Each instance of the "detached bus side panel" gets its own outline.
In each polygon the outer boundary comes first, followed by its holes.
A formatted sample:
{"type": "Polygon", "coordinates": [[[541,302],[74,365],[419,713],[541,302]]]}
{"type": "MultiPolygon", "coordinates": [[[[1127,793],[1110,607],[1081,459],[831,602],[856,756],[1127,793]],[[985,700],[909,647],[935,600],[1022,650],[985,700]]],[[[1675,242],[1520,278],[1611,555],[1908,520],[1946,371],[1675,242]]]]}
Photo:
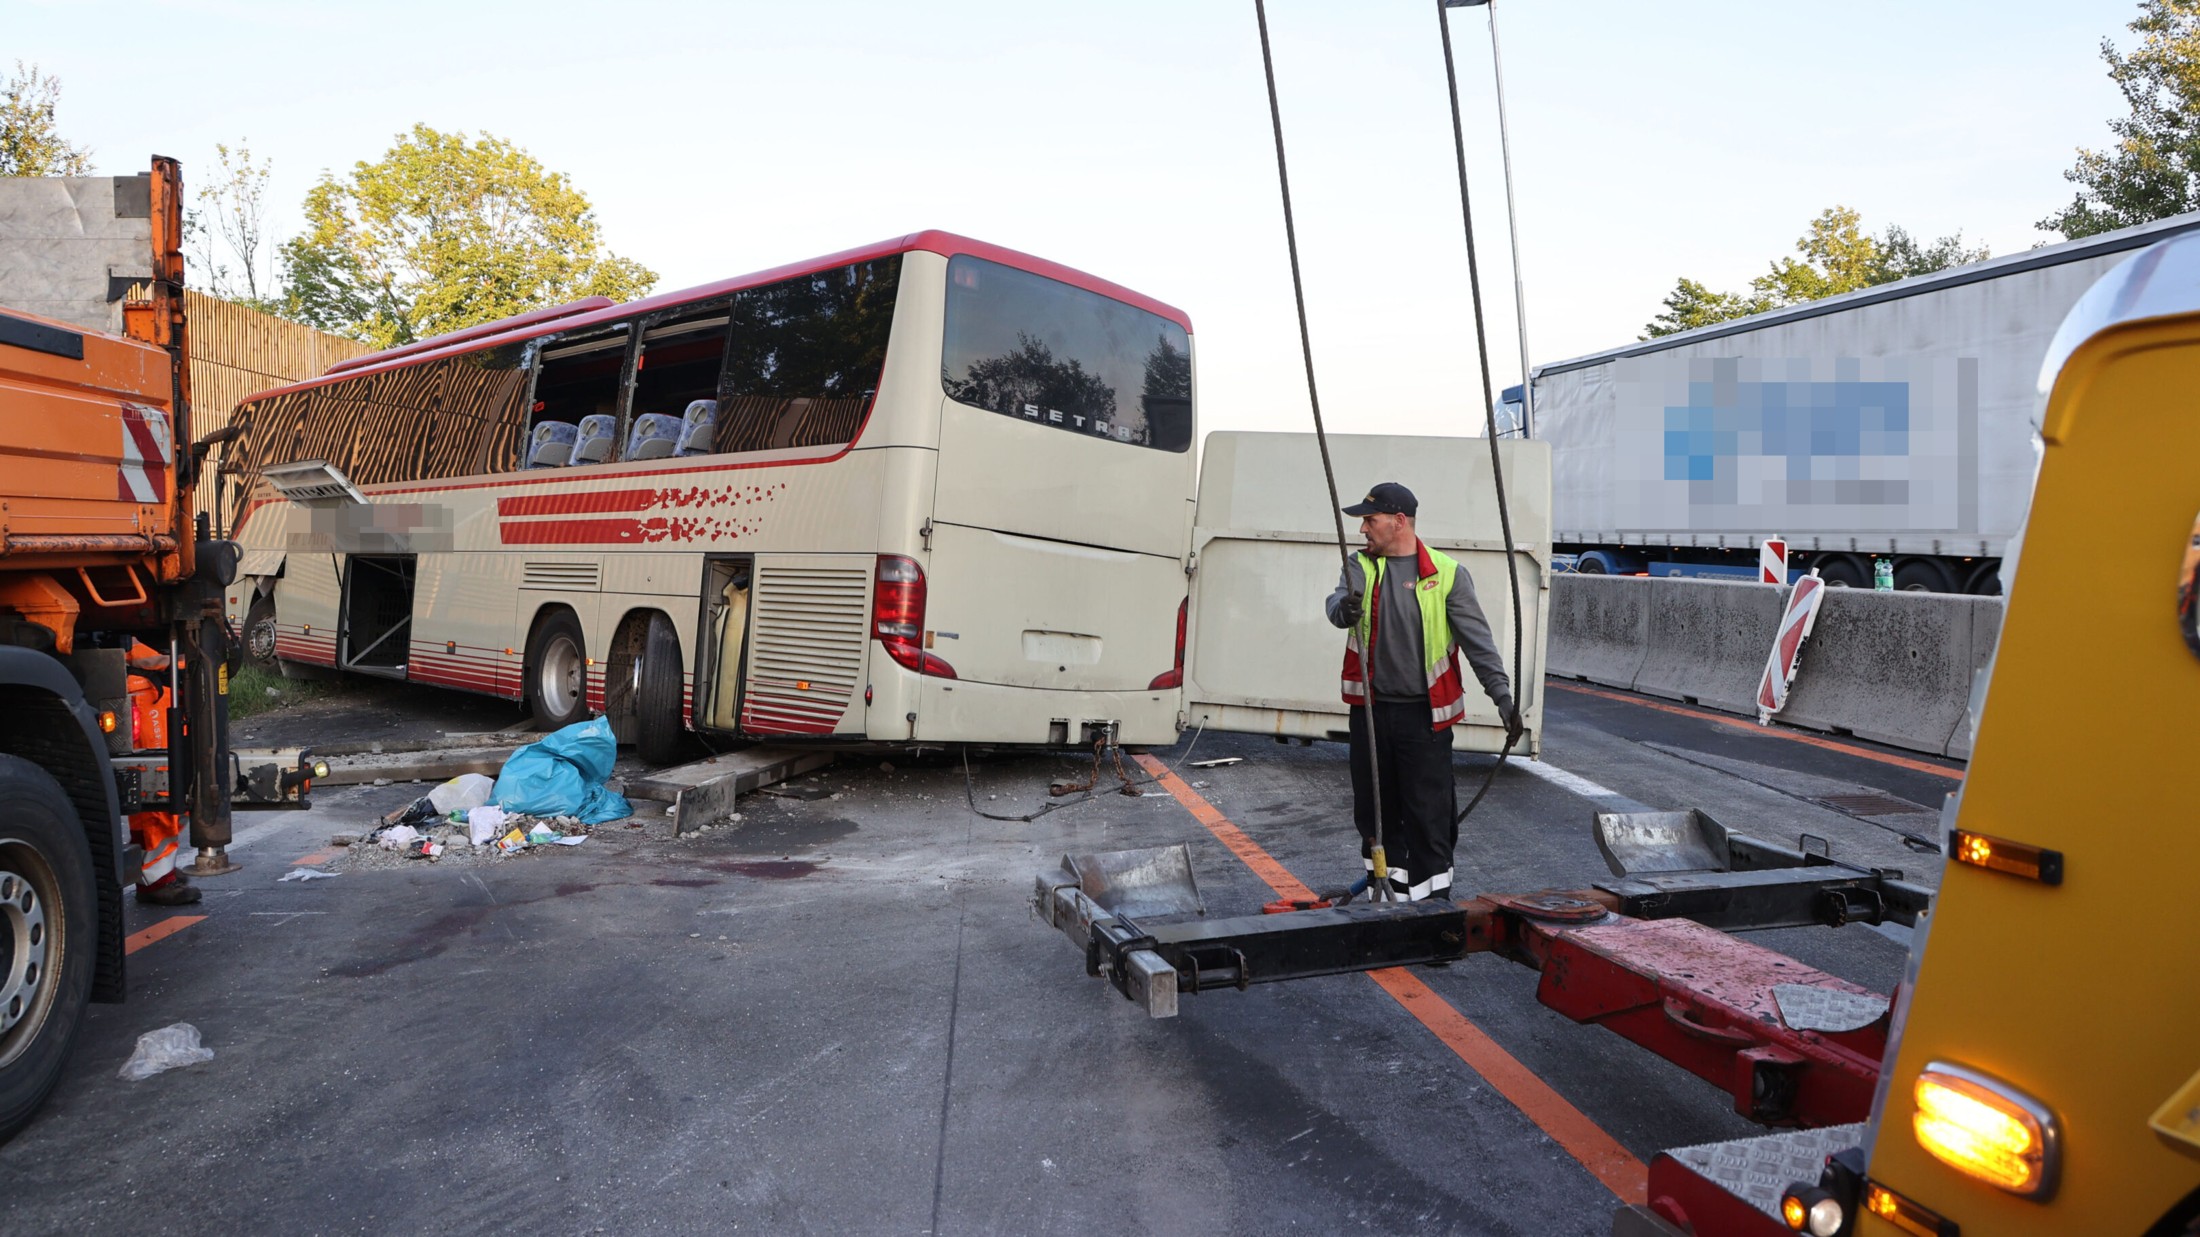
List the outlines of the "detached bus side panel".
{"type": "MultiPolygon", "coordinates": [[[[1186,651],[1187,724],[1221,730],[1309,739],[1346,737],[1348,715],[1338,688],[1345,634],[1327,621],[1323,604],[1337,582],[1340,566],[1318,445],[1308,434],[1216,432],[1206,438],[1193,540],[1195,555],[1186,651]]],[[[1500,442],[1521,594],[1522,666],[1513,666],[1514,617],[1488,446],[1478,438],[1332,435],[1328,441],[1345,504],[1378,481],[1397,480],[1412,489],[1422,504],[1417,526],[1426,544],[1457,557],[1471,578],[1526,719],[1525,754],[1539,750],[1550,548],[1550,455],[1541,442],[1500,442]]],[[[1470,680],[1465,721],[1453,731],[1457,751],[1496,752],[1505,736],[1494,703],[1470,680]]],[[[1346,516],[1347,538],[1355,551],[1361,546],[1354,520],[1346,516]]]]}

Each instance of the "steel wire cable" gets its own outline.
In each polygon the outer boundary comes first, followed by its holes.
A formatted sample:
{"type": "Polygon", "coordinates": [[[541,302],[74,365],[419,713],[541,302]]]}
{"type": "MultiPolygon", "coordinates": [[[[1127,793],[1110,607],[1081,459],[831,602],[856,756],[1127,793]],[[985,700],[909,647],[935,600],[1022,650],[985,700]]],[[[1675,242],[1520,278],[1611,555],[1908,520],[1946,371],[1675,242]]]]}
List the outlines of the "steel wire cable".
{"type": "MultiPolygon", "coordinates": [[[[1509,517],[1509,505],[1503,478],[1476,248],[1454,58],[1444,0],[1436,0],[1435,11],[1439,24],[1454,135],[1455,152],[1469,273],[1484,415],[1508,575],[1513,616],[1513,680],[1515,717],[1522,716],[1527,685],[1522,681],[1524,623],[1515,547],[1509,517]]],[[[1506,740],[1476,793],[1455,818],[1455,825],[1463,823],[1487,793],[1516,742],[1518,733],[1508,724],[1506,740]]],[[[1522,372],[1523,399],[1531,375],[1522,372]]]]}
{"type": "MultiPolygon", "coordinates": [[[[1275,146],[1290,268],[1309,398],[1331,509],[1342,571],[1349,585],[1351,554],[1344,530],[1341,505],[1319,403],[1289,185],[1285,147],[1264,0],[1254,0],[1275,146]]],[[[1379,603],[1379,597],[1355,595],[1363,612],[1352,619],[1355,626],[1365,617],[1368,635],[1360,654],[1363,689],[1367,699],[1362,711],[1368,734],[1367,759],[1374,832],[1369,856],[1375,878],[1370,884],[1372,900],[1390,900],[1391,894],[1384,837],[1377,727],[1374,708],[1373,659],[1376,624],[1364,608],[1379,603]]]]}

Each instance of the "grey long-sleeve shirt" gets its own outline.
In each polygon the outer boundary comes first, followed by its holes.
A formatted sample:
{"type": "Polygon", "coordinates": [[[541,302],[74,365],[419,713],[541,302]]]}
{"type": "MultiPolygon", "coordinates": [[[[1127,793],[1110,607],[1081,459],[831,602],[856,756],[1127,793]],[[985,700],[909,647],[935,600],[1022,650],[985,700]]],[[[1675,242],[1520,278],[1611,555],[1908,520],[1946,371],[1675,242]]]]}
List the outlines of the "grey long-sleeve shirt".
{"type": "MultiPolygon", "coordinates": [[[[1413,591],[1418,582],[1416,556],[1389,557],[1385,562],[1371,678],[1376,699],[1387,701],[1426,701],[1426,660],[1418,606],[1413,591]]],[[[1483,688],[1502,715],[1511,711],[1513,700],[1511,685],[1493,635],[1466,570],[1462,567],[1457,573],[1445,607],[1455,641],[1483,688]]],[[[1355,592],[1364,596],[1367,587],[1357,554],[1347,562],[1325,607],[1328,620],[1339,629],[1351,626],[1344,616],[1345,601],[1355,592]]]]}

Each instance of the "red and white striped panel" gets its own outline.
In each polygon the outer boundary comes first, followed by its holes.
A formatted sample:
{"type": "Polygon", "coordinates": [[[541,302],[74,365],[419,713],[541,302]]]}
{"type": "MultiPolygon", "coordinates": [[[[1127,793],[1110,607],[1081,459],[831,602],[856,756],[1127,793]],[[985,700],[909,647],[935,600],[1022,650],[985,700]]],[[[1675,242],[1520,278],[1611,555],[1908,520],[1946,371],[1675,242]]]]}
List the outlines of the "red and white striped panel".
{"type": "Polygon", "coordinates": [[[1787,558],[1787,544],[1784,539],[1776,537],[1763,540],[1760,549],[1760,583],[1786,584],[1788,579],[1787,558]]]}
{"type": "Polygon", "coordinates": [[[1786,607],[1761,680],[1756,700],[1759,724],[1769,725],[1772,716],[1783,708],[1799,663],[1800,655],[1812,629],[1823,598],[1824,583],[1814,571],[1797,581],[1786,607]]]}
{"type": "Polygon", "coordinates": [[[171,430],[167,414],[159,409],[125,401],[121,406],[121,450],[118,474],[118,499],[143,503],[159,503],[167,500],[168,474],[173,458],[171,430]]]}

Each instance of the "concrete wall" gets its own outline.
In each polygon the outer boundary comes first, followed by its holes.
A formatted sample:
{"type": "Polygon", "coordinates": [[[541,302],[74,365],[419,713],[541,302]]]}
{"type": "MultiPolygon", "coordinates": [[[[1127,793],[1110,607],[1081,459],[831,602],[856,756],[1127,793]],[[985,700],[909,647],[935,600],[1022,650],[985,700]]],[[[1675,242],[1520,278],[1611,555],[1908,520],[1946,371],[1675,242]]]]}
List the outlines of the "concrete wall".
{"type": "MultiPolygon", "coordinates": [[[[1823,604],[1779,723],[1860,737],[1924,752],[1967,758],[1970,748],[1974,678],[1990,661],[2003,610],[2000,598],[1830,589],[1823,604]]],[[[1635,690],[1738,714],[1753,715],[1755,690],[1769,654],[1787,590],[1770,586],[1693,580],[1560,574],[1552,579],[1548,665],[1555,676],[1635,690]]]]}

